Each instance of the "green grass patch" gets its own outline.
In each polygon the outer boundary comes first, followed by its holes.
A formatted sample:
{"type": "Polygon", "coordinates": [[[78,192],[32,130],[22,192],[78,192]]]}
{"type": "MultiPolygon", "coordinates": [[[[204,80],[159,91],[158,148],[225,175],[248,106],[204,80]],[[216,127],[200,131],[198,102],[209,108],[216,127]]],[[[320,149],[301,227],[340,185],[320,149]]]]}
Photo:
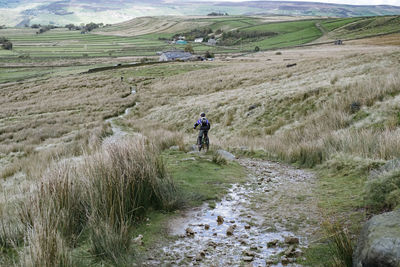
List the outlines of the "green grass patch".
{"type": "MultiPolygon", "coordinates": [[[[206,154],[190,154],[180,151],[170,150],[166,150],[161,154],[166,167],[173,179],[178,191],[183,197],[187,206],[199,206],[206,200],[211,207],[226,194],[228,188],[234,183],[240,183],[245,181],[247,177],[244,168],[235,162],[229,162],[223,166],[212,162],[212,151],[206,154]]],[[[167,221],[180,213],[179,211],[167,213],[153,210],[148,213],[144,222],[136,227],[133,233],[134,237],[142,234],[144,246],[136,248],[143,254],[149,249],[154,249],[155,245],[165,242],[175,237],[168,236],[167,229],[167,221]]],[[[138,260],[140,262],[140,254],[138,260]]]]}
{"type": "Polygon", "coordinates": [[[322,32],[315,26],[316,20],[307,20],[305,21],[284,22],[274,23],[270,23],[248,27],[242,29],[243,31],[250,32],[274,32],[279,34],[272,37],[257,41],[253,42],[246,46],[246,49],[254,48],[254,46],[258,46],[262,49],[266,49],[286,47],[304,44],[312,41],[322,36],[322,32]]]}
{"type": "Polygon", "coordinates": [[[383,162],[355,157],[344,154],[338,154],[317,168],[319,179],[318,188],[316,193],[319,197],[319,207],[324,211],[326,216],[334,216],[348,221],[351,225],[357,227],[353,230],[358,230],[359,225],[365,218],[365,214],[359,211],[365,207],[364,193],[365,185],[369,172],[373,169],[378,168],[383,162]]]}
{"type": "Polygon", "coordinates": [[[321,24],[326,30],[331,31],[341,27],[345,25],[362,19],[363,18],[343,18],[345,19],[340,18],[342,19],[338,19],[328,20],[321,23],[321,24]]]}
{"type": "Polygon", "coordinates": [[[331,32],[331,36],[342,39],[361,38],[371,36],[396,32],[399,32],[400,16],[383,16],[379,17],[375,17],[360,19],[354,22],[336,29],[331,32]]]}
{"type": "Polygon", "coordinates": [[[179,151],[174,151],[166,150],[163,154],[167,169],[172,176],[177,187],[185,196],[188,205],[193,206],[201,204],[204,201],[213,201],[218,200],[225,195],[231,184],[243,182],[246,180],[246,175],[244,169],[237,162],[230,162],[225,165],[220,165],[212,162],[212,151],[205,155],[189,154],[179,151]]]}
{"type": "MultiPolygon", "coordinates": [[[[333,157],[321,165],[316,167],[318,178],[319,176],[317,188],[314,194],[318,196],[318,206],[328,222],[333,218],[343,227],[347,229],[350,236],[356,237],[361,229],[363,222],[368,218],[365,209],[366,204],[365,197],[365,187],[368,176],[371,170],[378,168],[383,162],[355,157],[344,154],[338,154],[333,157]]],[[[321,262],[327,263],[323,266],[339,266],[334,264],[335,260],[327,255],[332,255],[332,245],[328,239],[323,238],[312,244],[305,252],[305,256],[306,260],[301,263],[307,266],[320,266],[321,262]]],[[[326,237],[326,232],[321,234],[326,237]]]]}

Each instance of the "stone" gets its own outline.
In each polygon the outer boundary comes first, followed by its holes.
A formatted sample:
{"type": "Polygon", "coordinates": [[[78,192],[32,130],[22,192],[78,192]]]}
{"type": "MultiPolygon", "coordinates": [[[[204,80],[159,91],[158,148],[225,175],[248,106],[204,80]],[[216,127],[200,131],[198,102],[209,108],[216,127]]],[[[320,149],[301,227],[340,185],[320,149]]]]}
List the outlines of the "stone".
{"type": "Polygon", "coordinates": [[[245,225],[245,229],[250,229],[252,227],[249,225],[245,225]]]}
{"type": "Polygon", "coordinates": [[[209,230],[210,229],[210,225],[209,224],[205,224],[204,226],[205,230],[209,230]]]}
{"type": "Polygon", "coordinates": [[[285,249],[284,255],[289,257],[290,256],[294,255],[295,249],[294,245],[289,246],[286,250],[285,249]]]}
{"type": "Polygon", "coordinates": [[[271,259],[267,259],[266,261],[266,265],[269,266],[274,264],[274,260],[271,259]]]}
{"type": "Polygon", "coordinates": [[[186,230],[186,236],[194,236],[195,232],[193,230],[193,228],[192,230],[190,227],[186,228],[185,232],[186,230]]]}
{"type": "Polygon", "coordinates": [[[259,105],[260,104],[254,104],[250,106],[249,106],[248,110],[250,111],[257,108],[259,105]]]}
{"type": "Polygon", "coordinates": [[[190,158],[185,158],[180,161],[195,161],[197,160],[193,157],[188,157],[190,158]]]}
{"type": "Polygon", "coordinates": [[[231,226],[227,229],[226,234],[229,236],[233,235],[233,234],[235,227],[233,226],[231,226]]]}
{"type": "Polygon", "coordinates": [[[215,247],[213,248],[217,247],[217,243],[213,242],[215,241],[210,241],[208,244],[208,246],[215,247]]]}
{"type": "Polygon", "coordinates": [[[205,254],[203,251],[201,252],[200,253],[196,255],[195,260],[198,261],[202,261],[203,259],[204,256],[205,258],[205,254]]]}
{"type": "Polygon", "coordinates": [[[247,256],[251,256],[253,257],[257,254],[255,252],[250,250],[247,250],[243,253],[247,256]]]}
{"type": "Polygon", "coordinates": [[[299,244],[299,239],[296,237],[291,236],[287,236],[286,238],[285,236],[285,241],[283,241],[287,244],[299,244]]]}
{"type": "Polygon", "coordinates": [[[282,258],[281,256],[281,263],[284,265],[286,265],[290,263],[289,259],[287,257],[283,256],[282,258]]]}
{"type": "Polygon", "coordinates": [[[133,241],[134,243],[140,246],[143,246],[143,235],[138,235],[138,237],[134,238],[133,241]]]}
{"type": "Polygon", "coordinates": [[[353,267],[370,266],[379,266],[396,267],[400,266],[400,209],[372,217],[370,220],[365,223],[359,237],[357,245],[353,255],[353,267]]]}
{"type": "Polygon", "coordinates": [[[223,224],[224,220],[225,219],[221,216],[217,216],[217,223],[220,224],[218,225],[223,224]]]}
{"type": "Polygon", "coordinates": [[[244,258],[243,256],[243,261],[248,262],[249,262],[253,261],[254,257],[249,256],[245,256],[244,258]]]}
{"type": "Polygon", "coordinates": [[[293,253],[296,258],[298,258],[302,256],[303,254],[302,249],[301,251],[298,247],[293,253]]]}
{"type": "Polygon", "coordinates": [[[258,246],[254,245],[250,247],[250,250],[256,250],[254,251],[258,250],[258,246]]]}
{"type": "Polygon", "coordinates": [[[175,151],[179,150],[179,146],[172,146],[168,149],[171,150],[175,150],[175,151]]]}
{"type": "Polygon", "coordinates": [[[231,153],[227,151],[223,150],[217,150],[217,152],[220,156],[229,161],[232,161],[236,159],[235,155],[234,155],[231,153]]]}
{"type": "Polygon", "coordinates": [[[271,241],[270,240],[267,244],[268,249],[269,248],[277,246],[277,245],[279,242],[280,241],[276,239],[271,241]]]}

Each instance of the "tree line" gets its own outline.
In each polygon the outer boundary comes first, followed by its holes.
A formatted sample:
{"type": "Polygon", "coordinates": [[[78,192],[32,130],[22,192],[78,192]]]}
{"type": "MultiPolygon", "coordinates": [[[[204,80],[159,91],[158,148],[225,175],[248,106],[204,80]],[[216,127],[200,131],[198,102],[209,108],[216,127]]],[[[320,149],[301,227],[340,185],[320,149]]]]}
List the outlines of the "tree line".
{"type": "Polygon", "coordinates": [[[221,38],[219,39],[219,43],[223,45],[232,45],[237,44],[238,41],[243,40],[250,39],[254,39],[262,37],[270,37],[275,36],[279,33],[273,32],[261,32],[253,31],[249,32],[237,30],[235,31],[223,32],[221,38]]]}
{"type": "Polygon", "coordinates": [[[6,37],[0,37],[0,43],[2,48],[8,50],[12,50],[13,46],[12,42],[7,39],[6,37]]]}
{"type": "Polygon", "coordinates": [[[194,29],[188,32],[180,33],[174,35],[172,39],[176,39],[180,37],[178,36],[185,36],[185,39],[189,41],[193,41],[197,38],[203,38],[207,39],[209,35],[209,34],[213,33],[213,30],[210,28],[206,27],[204,28],[200,28],[194,29]]]}
{"type": "Polygon", "coordinates": [[[110,26],[110,24],[103,25],[105,24],[101,23],[95,23],[91,22],[87,24],[78,25],[70,24],[68,24],[64,26],[70,30],[76,30],[81,31],[81,33],[89,32],[97,28],[103,27],[106,26],[110,26]]]}
{"type": "MultiPolygon", "coordinates": [[[[81,31],[81,33],[84,33],[89,32],[97,28],[104,27],[104,26],[108,26],[111,24],[107,24],[105,25],[102,23],[97,23],[89,22],[91,23],[78,25],[70,24],[65,25],[65,28],[67,28],[70,30],[74,30],[81,31]]],[[[34,29],[40,29],[35,33],[37,34],[41,34],[45,32],[55,28],[59,28],[58,26],[52,25],[46,25],[36,24],[32,24],[30,27],[34,29]]],[[[25,27],[29,27],[29,25],[25,25],[25,27]]]]}

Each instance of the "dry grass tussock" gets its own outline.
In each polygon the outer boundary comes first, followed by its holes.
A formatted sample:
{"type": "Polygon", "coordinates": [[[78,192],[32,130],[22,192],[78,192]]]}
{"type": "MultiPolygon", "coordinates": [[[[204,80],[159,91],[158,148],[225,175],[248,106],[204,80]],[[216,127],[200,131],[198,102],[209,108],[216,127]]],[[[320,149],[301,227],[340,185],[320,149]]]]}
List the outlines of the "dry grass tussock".
{"type": "Polygon", "coordinates": [[[128,118],[133,116],[131,115],[126,118],[122,120],[122,125],[140,134],[144,138],[152,141],[159,149],[164,150],[169,148],[173,146],[178,146],[181,151],[185,151],[185,144],[187,141],[182,133],[176,131],[174,125],[170,125],[157,122],[139,119],[133,121],[128,118]]]}
{"type": "MultiPolygon", "coordinates": [[[[84,242],[87,235],[92,256],[105,260],[112,264],[122,264],[131,249],[131,240],[130,231],[135,224],[141,220],[149,208],[168,210],[175,208],[179,201],[176,196],[176,190],[166,171],[159,155],[159,148],[148,140],[135,141],[131,139],[126,139],[117,144],[113,143],[105,146],[103,150],[90,156],[85,156],[83,162],[76,164],[65,161],[60,162],[46,172],[41,182],[37,185],[37,189],[28,200],[20,203],[19,208],[20,219],[23,224],[25,249],[21,252],[20,259],[24,266],[70,266],[74,263],[70,252],[80,242],[84,242]]],[[[4,239],[8,243],[8,236],[2,236],[0,240],[4,239]]]]}
{"type": "MultiPolygon", "coordinates": [[[[104,118],[114,116],[123,112],[125,108],[134,104],[135,97],[126,95],[130,88],[116,79],[100,75],[81,75],[75,76],[53,78],[13,84],[3,87],[0,93],[0,157],[6,159],[5,163],[0,162],[1,177],[11,176],[18,169],[17,165],[25,165],[16,159],[35,153],[40,150],[45,150],[59,146],[58,150],[70,151],[71,156],[81,153],[83,149],[97,146],[101,138],[110,133],[109,125],[104,123],[104,118]],[[8,164],[8,169],[2,169],[8,164]]],[[[31,159],[37,156],[33,155],[31,159]]]]}
{"type": "Polygon", "coordinates": [[[245,146],[256,149],[263,149],[273,157],[310,166],[320,163],[335,153],[344,152],[357,156],[376,159],[389,159],[400,156],[399,129],[400,121],[398,117],[399,107],[397,99],[400,92],[400,80],[397,65],[400,58],[400,52],[398,48],[374,47],[370,50],[357,47],[345,47],[341,54],[341,48],[325,46],[316,51],[309,49],[283,51],[283,55],[273,57],[272,53],[267,53],[251,64],[239,61],[234,61],[217,69],[196,71],[158,81],[148,86],[138,94],[143,103],[136,114],[146,119],[172,125],[183,132],[190,133],[192,124],[197,118],[199,112],[205,110],[212,124],[211,138],[222,145],[230,147],[245,146]],[[280,58],[285,55],[293,61],[295,56],[298,64],[295,68],[285,68],[286,63],[280,58]],[[271,57],[270,61],[264,60],[271,57]]]}

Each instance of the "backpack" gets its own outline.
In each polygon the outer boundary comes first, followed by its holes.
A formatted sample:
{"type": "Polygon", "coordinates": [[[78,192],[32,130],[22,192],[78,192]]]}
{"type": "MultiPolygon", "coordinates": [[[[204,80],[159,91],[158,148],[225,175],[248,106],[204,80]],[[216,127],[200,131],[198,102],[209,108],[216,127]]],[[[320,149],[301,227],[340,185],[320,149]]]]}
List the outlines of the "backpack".
{"type": "Polygon", "coordinates": [[[208,125],[207,119],[204,117],[202,117],[201,120],[201,126],[205,126],[204,127],[208,125]]]}

